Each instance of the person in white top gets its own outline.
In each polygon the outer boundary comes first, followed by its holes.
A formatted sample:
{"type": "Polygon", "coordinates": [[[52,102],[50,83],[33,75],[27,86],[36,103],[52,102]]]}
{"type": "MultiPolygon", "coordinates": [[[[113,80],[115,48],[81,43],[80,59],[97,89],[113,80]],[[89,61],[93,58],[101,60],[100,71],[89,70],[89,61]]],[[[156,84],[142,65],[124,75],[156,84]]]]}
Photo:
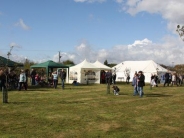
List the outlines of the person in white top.
{"type": "Polygon", "coordinates": [[[56,71],[55,70],[52,74],[54,86],[55,90],[57,88],[58,80],[58,75],[56,71]]]}
{"type": "Polygon", "coordinates": [[[176,73],[173,73],[172,76],[172,85],[170,86],[173,86],[173,84],[178,86],[177,81],[177,77],[176,73]]]}
{"type": "Polygon", "coordinates": [[[24,70],[21,70],[20,76],[19,79],[19,89],[18,90],[20,91],[22,87],[22,83],[24,86],[25,90],[27,90],[26,80],[27,80],[24,70]]]}

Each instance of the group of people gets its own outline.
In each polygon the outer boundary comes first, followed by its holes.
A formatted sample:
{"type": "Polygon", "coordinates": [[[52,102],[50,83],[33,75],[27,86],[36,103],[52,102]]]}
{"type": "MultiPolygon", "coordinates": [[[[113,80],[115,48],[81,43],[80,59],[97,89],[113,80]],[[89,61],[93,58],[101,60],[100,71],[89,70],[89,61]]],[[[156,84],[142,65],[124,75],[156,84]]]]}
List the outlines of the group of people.
{"type": "Polygon", "coordinates": [[[134,91],[133,96],[140,95],[138,96],[143,97],[144,94],[143,89],[144,85],[145,87],[145,77],[142,71],[137,72],[139,73],[135,72],[134,76],[132,80],[132,86],[134,87],[134,91]]]}
{"type": "MultiPolygon", "coordinates": [[[[58,79],[60,76],[61,80],[61,85],[63,90],[64,88],[64,84],[66,77],[66,71],[65,73],[64,69],[62,69],[58,72],[56,71],[52,72],[50,78],[48,80],[49,87],[50,85],[54,85],[53,86],[56,90],[58,83],[58,79]]],[[[38,84],[42,85],[42,84],[45,80],[46,79],[43,75],[43,73],[40,77],[36,72],[33,68],[30,74],[31,78],[31,83],[32,85],[36,85],[38,84]]]]}
{"type": "MultiPolygon", "coordinates": [[[[28,78],[29,76],[30,75],[31,80],[31,84],[34,85],[38,83],[41,79],[34,69],[29,73],[28,70],[21,70],[19,77],[13,72],[10,73],[8,77],[8,79],[14,82],[18,81],[18,85],[17,86],[13,86],[16,87],[19,91],[23,88],[22,87],[26,90],[27,90],[28,84],[28,78]]],[[[145,85],[145,77],[142,71],[137,72],[139,73],[135,72],[134,76],[132,80],[132,85],[134,88],[133,96],[139,95],[141,97],[144,95],[143,88],[145,85]]],[[[184,79],[183,75],[173,73],[168,72],[163,76],[165,81],[164,86],[168,85],[166,86],[172,85],[170,86],[176,85],[178,86],[183,84],[183,79],[184,79]]],[[[105,71],[100,72],[104,82],[111,85],[112,84],[113,84],[112,88],[115,95],[119,95],[119,93],[120,89],[115,85],[116,83],[116,73],[109,70],[110,71],[105,72],[105,71]]],[[[66,73],[63,68],[59,72],[55,71],[51,74],[51,80],[53,84],[53,86],[56,90],[58,83],[58,78],[62,79],[61,80],[61,86],[63,90],[66,77],[66,73]]],[[[152,87],[158,87],[159,79],[157,75],[156,74],[152,74],[151,77],[151,81],[150,83],[152,87]]],[[[1,67],[0,70],[0,80],[1,86],[5,84],[5,77],[3,77],[3,71],[4,71],[1,67]]]]}
{"type": "MultiPolygon", "coordinates": [[[[135,96],[140,95],[138,96],[143,97],[144,94],[143,89],[144,85],[145,87],[145,77],[142,71],[140,71],[137,73],[136,71],[132,80],[132,86],[134,87],[133,96],[135,96]]],[[[113,85],[113,91],[114,95],[119,95],[120,88],[119,90],[118,86],[114,85],[113,85]]]]}
{"type": "Polygon", "coordinates": [[[26,91],[27,89],[27,77],[28,75],[27,72],[28,74],[27,70],[23,71],[25,70],[21,70],[19,75],[18,75],[13,71],[8,72],[7,70],[4,70],[4,68],[0,68],[1,72],[0,76],[1,86],[5,87],[3,88],[12,89],[18,89],[20,91],[22,87],[23,84],[24,87],[26,91]]]}
{"type": "Polygon", "coordinates": [[[112,84],[116,84],[116,73],[111,71],[110,69],[109,71],[105,72],[106,71],[101,71],[101,79],[103,80],[102,83],[112,84]]]}
{"type": "MultiPolygon", "coordinates": [[[[9,72],[11,73],[6,73],[4,70],[4,68],[0,68],[0,81],[1,87],[10,87],[10,84],[13,89],[18,89],[20,92],[23,87],[26,91],[27,90],[28,84],[28,79],[30,76],[31,85],[35,85],[42,84],[45,79],[46,79],[44,74],[39,75],[36,71],[37,70],[32,69],[30,73],[29,74],[29,70],[21,70],[18,76],[14,71],[9,72]]],[[[51,80],[53,84],[54,88],[57,88],[58,82],[58,77],[62,78],[61,79],[61,83],[62,89],[64,89],[64,85],[66,77],[66,73],[63,68],[62,70],[57,73],[55,70],[51,75],[51,80]]]]}
{"type": "Polygon", "coordinates": [[[180,74],[174,73],[166,72],[164,76],[165,81],[164,84],[164,88],[167,83],[167,86],[170,86],[168,85],[173,86],[174,85],[181,86],[183,83],[184,76],[180,74]]]}
{"type": "Polygon", "coordinates": [[[55,90],[57,88],[58,82],[58,75],[61,79],[61,86],[63,90],[64,88],[64,84],[66,77],[66,73],[63,69],[59,72],[55,71],[52,73],[53,83],[55,90]]]}

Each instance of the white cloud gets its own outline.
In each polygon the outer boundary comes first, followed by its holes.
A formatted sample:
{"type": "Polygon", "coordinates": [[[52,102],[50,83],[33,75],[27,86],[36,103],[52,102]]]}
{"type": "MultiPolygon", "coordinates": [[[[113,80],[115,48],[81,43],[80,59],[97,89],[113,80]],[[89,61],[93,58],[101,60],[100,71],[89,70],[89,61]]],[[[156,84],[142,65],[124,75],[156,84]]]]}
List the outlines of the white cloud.
{"type": "Polygon", "coordinates": [[[30,27],[25,24],[23,20],[24,19],[21,19],[14,25],[20,27],[24,30],[30,30],[30,27]]]}
{"type": "Polygon", "coordinates": [[[73,0],[76,2],[82,2],[80,3],[85,2],[91,3],[96,2],[100,2],[101,3],[107,1],[105,0],[73,0]]]}
{"type": "MultiPolygon", "coordinates": [[[[82,43],[76,47],[76,49],[74,53],[62,53],[62,61],[69,59],[75,62],[76,64],[79,63],[85,59],[86,59],[91,62],[93,62],[97,60],[101,61],[103,64],[106,59],[107,59],[108,63],[119,63],[123,61],[130,60],[153,60],[158,63],[161,63],[167,65],[171,65],[173,61],[176,64],[184,64],[183,60],[184,52],[183,42],[177,38],[177,39],[171,36],[167,36],[163,39],[164,43],[156,44],[146,38],[142,40],[137,40],[133,43],[128,45],[119,45],[115,46],[108,50],[109,49],[101,49],[97,51],[93,50],[90,46],[89,44],[83,43],[82,43]],[[177,43],[179,45],[176,45],[176,41],[177,43]]],[[[58,61],[58,54],[57,54],[53,57],[55,57],[55,61],[58,61]]]]}
{"type": "Polygon", "coordinates": [[[137,48],[137,46],[142,47],[149,45],[153,44],[152,43],[152,41],[151,41],[146,38],[143,40],[136,40],[133,44],[129,45],[128,46],[129,49],[136,46],[137,48]]]}
{"type": "MultiPolygon", "coordinates": [[[[103,49],[97,50],[90,48],[92,47],[89,43],[85,42],[80,42],[82,43],[77,46],[76,46],[75,50],[71,52],[61,52],[61,62],[69,59],[73,61],[77,64],[81,62],[85,59],[86,59],[90,62],[94,62],[98,60],[103,63],[106,59],[109,63],[118,63],[129,60],[153,60],[158,63],[161,63],[167,65],[172,65],[173,61],[175,65],[178,64],[184,64],[183,59],[184,55],[184,51],[183,42],[180,38],[176,38],[172,36],[165,36],[162,43],[154,43],[150,40],[146,38],[142,40],[137,40],[131,44],[127,45],[116,45],[109,49],[103,49]]],[[[36,57],[37,60],[27,58],[30,60],[34,60],[34,62],[41,63],[39,62],[44,62],[51,59],[56,62],[60,61],[59,60],[59,56],[57,52],[53,57],[43,53],[36,57]]],[[[14,54],[14,49],[10,58],[10,59],[20,62],[24,62],[27,56],[27,55],[14,54]]],[[[0,52],[1,55],[6,57],[7,55],[0,52]]],[[[33,54],[38,55],[38,52],[33,54]]],[[[16,44],[14,43],[14,45],[18,45],[16,44]]]]}
{"type": "Polygon", "coordinates": [[[125,1],[123,0],[114,0],[118,3],[123,3],[125,1]]]}
{"type": "Polygon", "coordinates": [[[127,12],[132,15],[136,15],[137,13],[144,12],[160,14],[162,17],[162,18],[167,20],[168,22],[168,29],[174,32],[175,32],[177,23],[178,24],[183,24],[184,22],[184,18],[181,17],[184,17],[183,6],[184,8],[184,1],[182,0],[152,0],[154,1],[146,0],[127,0],[127,2],[125,3],[123,3],[123,9],[127,12]]]}

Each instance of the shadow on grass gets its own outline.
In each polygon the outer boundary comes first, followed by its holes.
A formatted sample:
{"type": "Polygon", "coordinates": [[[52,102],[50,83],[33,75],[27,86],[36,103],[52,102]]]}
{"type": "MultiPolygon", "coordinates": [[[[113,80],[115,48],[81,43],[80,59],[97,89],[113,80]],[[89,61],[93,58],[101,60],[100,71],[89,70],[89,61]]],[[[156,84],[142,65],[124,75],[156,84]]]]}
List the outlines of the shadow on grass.
{"type": "Polygon", "coordinates": [[[61,101],[57,103],[64,104],[74,104],[85,103],[81,101],[61,101]]]}
{"type": "Polygon", "coordinates": [[[77,89],[75,90],[79,89],[83,90],[84,89],[88,89],[85,87],[79,87],[75,86],[77,87],[65,87],[64,89],[68,90],[77,89]]]}
{"type": "MultiPolygon", "coordinates": [[[[27,91],[31,92],[29,91],[34,91],[32,92],[37,91],[50,91],[50,89],[30,89],[27,91]]],[[[25,92],[26,92],[26,91],[25,90],[25,92]]]]}
{"type": "Polygon", "coordinates": [[[39,86],[29,86],[28,89],[28,91],[48,91],[55,88],[52,87],[46,86],[43,87],[39,86]]]}
{"type": "Polygon", "coordinates": [[[158,94],[143,94],[147,97],[172,97],[174,95],[170,95],[158,94]]]}
{"type": "Polygon", "coordinates": [[[30,103],[28,102],[8,102],[8,104],[20,105],[30,103]]]}
{"type": "Polygon", "coordinates": [[[128,96],[130,94],[120,93],[118,94],[120,95],[115,95],[113,94],[115,93],[110,93],[112,94],[115,96],[128,96]]]}

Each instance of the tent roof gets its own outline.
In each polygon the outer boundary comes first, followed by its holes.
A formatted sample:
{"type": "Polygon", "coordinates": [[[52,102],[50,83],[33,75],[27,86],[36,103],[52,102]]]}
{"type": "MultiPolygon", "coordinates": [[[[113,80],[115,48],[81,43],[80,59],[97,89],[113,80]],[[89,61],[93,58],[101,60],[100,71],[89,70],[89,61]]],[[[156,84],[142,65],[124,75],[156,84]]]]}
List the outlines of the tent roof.
{"type": "Polygon", "coordinates": [[[8,59],[1,56],[0,57],[0,67],[3,67],[7,65],[7,59],[8,61],[8,67],[23,67],[23,64],[22,63],[18,63],[11,60],[8,60],[8,59]]]}
{"type": "Polygon", "coordinates": [[[97,60],[97,61],[92,64],[94,65],[100,69],[105,70],[113,70],[111,68],[103,64],[97,60]]]}
{"type": "Polygon", "coordinates": [[[67,68],[69,67],[60,63],[57,63],[51,60],[48,60],[48,61],[38,64],[32,65],[31,68],[45,68],[49,67],[50,68],[67,68]]]}
{"type": "Polygon", "coordinates": [[[79,68],[92,69],[98,69],[98,67],[97,67],[91,63],[89,62],[85,59],[84,61],[74,66],[70,67],[71,68],[79,68]]]}
{"type": "Polygon", "coordinates": [[[125,69],[129,69],[132,71],[130,72],[140,71],[153,73],[158,71],[161,72],[165,72],[169,71],[158,64],[156,63],[152,60],[148,60],[146,61],[125,61],[113,67],[114,70],[116,67],[117,72],[121,71],[125,71],[125,69]]]}

